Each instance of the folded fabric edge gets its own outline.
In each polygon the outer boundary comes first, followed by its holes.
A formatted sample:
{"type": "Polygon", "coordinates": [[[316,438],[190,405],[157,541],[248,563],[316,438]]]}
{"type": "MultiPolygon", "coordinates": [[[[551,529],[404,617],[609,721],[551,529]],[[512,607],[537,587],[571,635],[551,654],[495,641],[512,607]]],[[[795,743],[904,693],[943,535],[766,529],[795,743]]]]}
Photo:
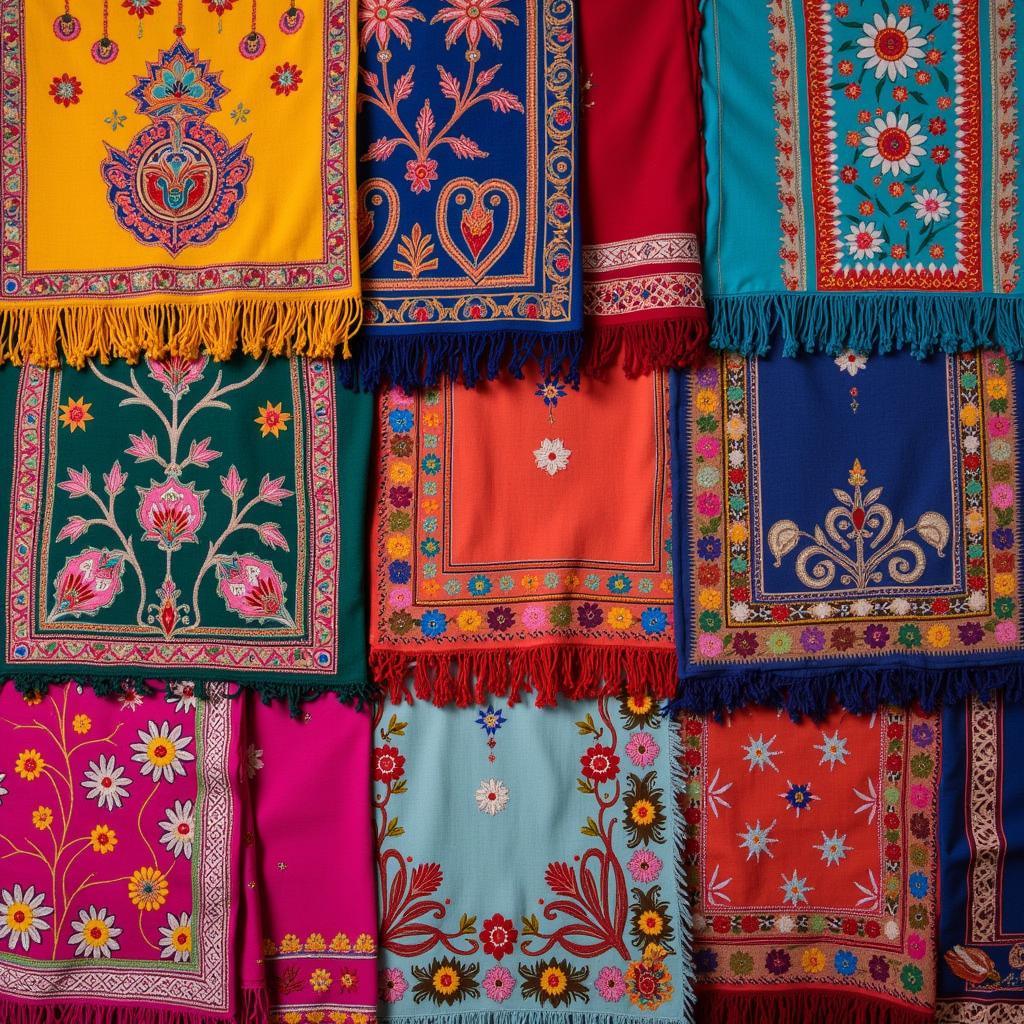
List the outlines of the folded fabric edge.
{"type": "Polygon", "coordinates": [[[834,1024],[917,1024],[934,1021],[934,1011],[903,1006],[882,998],[877,999],[833,987],[818,989],[801,988],[788,991],[779,991],[778,987],[756,991],[715,990],[697,985],[698,1016],[703,1024],[802,1024],[809,1020],[828,1020],[834,1024]]]}
{"type": "Polygon", "coordinates": [[[378,648],[370,651],[370,672],[382,690],[395,703],[429,700],[436,706],[451,704],[464,707],[487,702],[488,696],[507,698],[510,705],[517,703],[524,695],[534,693],[537,707],[555,706],[559,696],[574,700],[621,696],[623,692],[660,699],[672,697],[676,691],[677,660],[675,650],[654,650],[638,647],[594,647],[578,645],[548,644],[520,648],[462,649],[427,653],[378,648]]]}
{"type": "Polygon", "coordinates": [[[227,683],[204,679],[164,679],[149,675],[122,674],[106,676],[89,673],[81,674],[73,673],[55,674],[8,673],[0,675],[0,687],[10,682],[20,694],[45,696],[52,686],[77,685],[88,688],[101,697],[122,697],[126,694],[143,698],[158,693],[161,686],[168,697],[178,695],[174,688],[186,682],[200,700],[208,699],[211,691],[236,690],[238,694],[247,689],[256,692],[264,704],[280,701],[287,704],[292,718],[300,718],[304,704],[321,696],[333,693],[341,703],[352,704],[358,710],[379,695],[379,689],[365,680],[355,682],[333,681],[325,684],[315,683],[240,679],[227,683]]]}
{"type": "Polygon", "coordinates": [[[1010,701],[1024,700],[1024,662],[1005,662],[1000,664],[947,667],[899,665],[796,670],[766,668],[704,674],[680,679],[678,693],[665,713],[685,712],[720,715],[748,704],[761,704],[785,710],[796,720],[805,715],[816,721],[823,720],[836,700],[853,714],[872,711],[883,705],[903,706],[916,701],[927,711],[956,703],[975,693],[984,699],[1001,690],[1010,701]]]}
{"type": "Polygon", "coordinates": [[[686,853],[690,827],[685,818],[679,795],[687,793],[687,778],[684,768],[684,748],[682,730],[670,721],[671,755],[670,767],[672,788],[671,801],[675,850],[674,867],[680,933],[679,942],[685,985],[681,991],[687,1020],[695,1020],[696,1006],[694,940],[690,901],[691,891],[686,853]]]}
{"type": "Polygon", "coordinates": [[[862,354],[907,350],[920,359],[935,353],[951,353],[986,348],[1004,349],[1013,359],[1024,359],[1024,296],[884,293],[853,294],[759,293],[708,298],[711,326],[710,347],[746,355],[767,356],[776,342],[781,341],[784,356],[813,353],[837,355],[849,349],[862,354]]]}
{"type": "Polygon", "coordinates": [[[586,346],[582,368],[584,374],[602,377],[621,360],[626,377],[633,378],[648,375],[657,369],[694,368],[702,366],[708,356],[710,330],[706,315],[702,312],[624,323],[610,323],[588,320],[586,327],[586,346]]]}
{"type": "Polygon", "coordinates": [[[372,391],[386,381],[408,392],[420,387],[434,387],[445,377],[459,379],[469,388],[483,380],[493,380],[506,370],[517,379],[522,378],[524,365],[532,359],[548,368],[565,367],[564,373],[569,383],[578,383],[585,336],[581,329],[548,332],[513,329],[479,332],[470,331],[380,335],[361,334],[354,343],[354,359],[339,366],[342,385],[356,390],[372,391]]]}
{"type": "Polygon", "coordinates": [[[152,358],[179,357],[196,358],[205,353],[222,362],[238,351],[251,356],[270,355],[328,358],[338,354],[347,359],[351,354],[349,342],[362,323],[362,303],[357,295],[345,297],[259,296],[186,297],[141,303],[119,302],[116,297],[75,305],[41,302],[31,307],[0,308],[0,363],[32,363],[50,367],[59,367],[61,354],[72,367],[81,368],[90,358],[105,363],[120,357],[134,363],[146,356],[152,358]]]}
{"type": "Polygon", "coordinates": [[[181,1006],[163,1006],[153,1003],[103,1003],[91,1001],[77,1001],[62,995],[47,996],[45,1000],[23,1000],[7,994],[0,994],[0,1019],[6,1024],[269,1024],[272,1018],[268,994],[264,988],[243,988],[239,996],[239,1004],[233,1012],[223,1013],[181,1006]]]}

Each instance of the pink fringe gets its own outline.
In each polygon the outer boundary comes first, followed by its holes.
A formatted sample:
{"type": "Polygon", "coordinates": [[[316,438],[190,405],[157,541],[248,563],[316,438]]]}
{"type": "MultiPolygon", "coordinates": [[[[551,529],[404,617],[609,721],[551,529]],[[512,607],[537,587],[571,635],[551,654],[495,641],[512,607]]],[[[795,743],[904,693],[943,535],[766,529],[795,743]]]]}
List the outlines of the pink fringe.
{"type": "Polygon", "coordinates": [[[702,366],[709,354],[709,326],[705,313],[693,314],[616,324],[605,323],[598,320],[588,321],[586,328],[586,345],[582,367],[584,373],[601,378],[617,362],[621,350],[626,377],[635,378],[662,368],[688,368],[702,366]]]}

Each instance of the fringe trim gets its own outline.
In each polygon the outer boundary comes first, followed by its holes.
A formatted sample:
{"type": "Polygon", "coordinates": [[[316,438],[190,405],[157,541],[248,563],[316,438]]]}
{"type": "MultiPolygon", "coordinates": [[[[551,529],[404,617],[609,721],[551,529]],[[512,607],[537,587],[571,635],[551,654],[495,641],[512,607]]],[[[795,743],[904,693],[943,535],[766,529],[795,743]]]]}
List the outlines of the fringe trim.
{"type": "Polygon", "coordinates": [[[437,1014],[393,1015],[386,1010],[378,1019],[383,1024],[451,1024],[456,1021],[460,1024],[635,1024],[640,1019],[658,1024],[680,1024],[680,1017],[667,1014],[646,1014],[641,1018],[636,1015],[597,1012],[585,1009],[575,1011],[525,1008],[510,1010],[494,1009],[456,1010],[447,1014],[437,1014]]]}
{"type": "Polygon", "coordinates": [[[210,680],[160,679],[139,675],[123,674],[112,676],[67,673],[46,675],[23,673],[0,673],[0,687],[9,682],[22,695],[35,694],[46,695],[52,686],[79,685],[88,688],[101,697],[118,698],[130,690],[146,698],[162,692],[170,698],[175,683],[188,681],[195,689],[196,696],[202,700],[226,696],[234,700],[247,691],[256,692],[265,706],[277,701],[286,702],[293,718],[300,718],[305,704],[329,693],[334,694],[341,703],[351,704],[359,711],[380,693],[375,686],[367,682],[335,682],[311,688],[307,684],[270,681],[241,680],[228,683],[210,680]]]}
{"type": "Polygon", "coordinates": [[[687,825],[680,802],[681,796],[687,792],[683,769],[683,756],[682,727],[670,718],[665,724],[670,730],[671,748],[670,773],[672,785],[671,793],[672,837],[675,847],[674,867],[679,924],[678,937],[682,967],[682,978],[677,990],[681,990],[685,1013],[682,1018],[691,1022],[695,1019],[696,994],[694,988],[694,981],[696,972],[693,954],[693,930],[685,850],[687,839],[687,825]]]}
{"type": "Polygon", "coordinates": [[[679,680],[679,693],[666,710],[667,715],[685,711],[718,716],[748,704],[761,704],[785,710],[796,720],[805,715],[816,721],[824,720],[835,699],[852,713],[870,712],[882,705],[906,706],[916,701],[928,712],[940,707],[954,704],[973,694],[985,699],[1001,690],[1009,701],[1024,701],[1024,665],[1023,661],[999,664],[947,667],[896,665],[864,667],[860,666],[798,670],[752,669],[738,672],[707,674],[679,680]]]}
{"type": "Polygon", "coordinates": [[[718,991],[697,987],[697,1018],[704,1024],[805,1024],[809,1021],[827,1021],[831,1024],[921,1024],[935,1020],[935,1009],[918,1009],[881,998],[873,998],[835,986],[829,990],[798,988],[784,989],[777,985],[773,990],[752,992],[718,991]]]}
{"type": "Polygon", "coordinates": [[[767,356],[774,341],[781,339],[784,356],[818,352],[836,355],[849,349],[866,355],[876,351],[883,354],[906,349],[920,359],[937,352],[946,354],[983,348],[1003,349],[1013,359],[1024,359],[1024,297],[1016,296],[905,293],[889,294],[756,293],[708,299],[711,322],[711,347],[749,355],[767,356]]]}
{"type": "Polygon", "coordinates": [[[484,380],[493,380],[506,369],[516,379],[522,379],[524,365],[532,359],[549,368],[563,367],[568,383],[578,384],[584,344],[583,329],[555,332],[508,329],[476,332],[443,332],[407,335],[393,333],[388,335],[362,333],[356,341],[353,361],[340,366],[340,380],[346,387],[371,392],[387,381],[407,391],[424,386],[435,387],[443,376],[461,380],[469,388],[484,380]]]}
{"type": "Polygon", "coordinates": [[[151,1003],[117,1004],[86,1002],[61,1002],[63,997],[56,993],[45,1002],[21,1000],[9,995],[0,995],[0,1020],[5,1024],[269,1024],[271,1018],[269,1000],[265,990],[242,989],[239,1005],[233,1013],[219,1013],[183,1007],[159,1006],[151,1003]]]}
{"type": "Polygon", "coordinates": [[[489,696],[507,698],[510,706],[518,702],[524,694],[534,693],[536,707],[556,706],[558,695],[572,700],[621,695],[624,686],[631,695],[666,699],[676,692],[677,658],[674,650],[654,650],[636,647],[598,647],[552,644],[526,648],[470,649],[432,653],[370,649],[370,671],[383,692],[395,703],[413,702],[413,697],[441,706],[452,704],[463,707],[487,702],[489,696]]]}
{"type": "Polygon", "coordinates": [[[702,314],[650,319],[628,323],[609,323],[599,318],[587,322],[586,333],[587,347],[583,363],[583,373],[601,377],[622,358],[624,371],[629,379],[647,375],[659,368],[695,368],[703,365],[708,356],[710,331],[706,316],[702,314]]]}
{"type": "Polygon", "coordinates": [[[72,367],[81,368],[89,358],[105,363],[121,357],[135,364],[145,355],[156,359],[175,355],[194,359],[204,352],[218,360],[228,360],[238,348],[247,355],[333,357],[340,347],[342,358],[350,357],[349,339],[358,331],[362,320],[362,303],[358,296],[343,298],[214,298],[200,301],[158,302],[128,305],[112,299],[102,304],[76,305],[39,304],[29,308],[0,309],[0,363],[34,363],[50,367],[59,367],[61,354],[72,367]]]}

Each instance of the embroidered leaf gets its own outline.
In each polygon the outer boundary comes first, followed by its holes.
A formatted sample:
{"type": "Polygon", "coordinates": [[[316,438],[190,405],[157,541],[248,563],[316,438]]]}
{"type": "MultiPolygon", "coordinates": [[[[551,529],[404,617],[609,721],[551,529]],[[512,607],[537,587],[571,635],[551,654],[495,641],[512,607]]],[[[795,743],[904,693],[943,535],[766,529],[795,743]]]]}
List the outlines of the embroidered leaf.
{"type": "Polygon", "coordinates": [[[72,497],[80,497],[90,492],[91,488],[91,475],[88,469],[84,465],[81,471],[77,471],[73,469],[68,470],[68,480],[59,484],[58,487],[64,490],[72,497]]]}
{"type": "Polygon", "coordinates": [[[269,474],[265,474],[260,483],[258,495],[261,501],[276,505],[281,505],[281,499],[292,496],[293,492],[281,486],[284,481],[284,476],[270,479],[269,474]]]}
{"type": "Polygon", "coordinates": [[[769,547],[775,559],[774,565],[777,567],[781,566],[782,559],[795,548],[799,540],[800,532],[796,523],[790,520],[780,520],[769,529],[767,538],[769,547]]]}
{"type": "Polygon", "coordinates": [[[486,94],[486,98],[490,101],[494,111],[504,113],[513,110],[524,111],[523,105],[516,96],[507,90],[499,89],[486,94]]]}
{"type": "Polygon", "coordinates": [[[398,823],[398,818],[390,819],[385,835],[389,837],[398,837],[405,834],[405,830],[398,823]]]}
{"type": "Polygon", "coordinates": [[[109,473],[103,474],[104,485],[104,489],[110,497],[115,497],[123,491],[127,477],[122,470],[119,462],[115,462],[112,467],[109,473]]]}
{"type": "Polygon", "coordinates": [[[949,524],[943,516],[935,512],[925,512],[920,517],[914,529],[925,542],[935,548],[941,557],[950,535],[949,524]]]}
{"type": "Polygon", "coordinates": [[[844,506],[851,507],[853,502],[851,496],[846,492],[836,488],[834,488],[833,493],[836,499],[844,506]]]}
{"type": "Polygon", "coordinates": [[[471,934],[476,932],[475,926],[476,916],[470,916],[462,913],[459,920],[459,934],[471,934]]]}
{"type": "Polygon", "coordinates": [[[391,791],[392,794],[396,794],[405,793],[407,790],[407,780],[403,778],[392,784],[391,791]]]}
{"type": "Polygon", "coordinates": [[[434,894],[443,882],[443,873],[438,863],[426,863],[416,866],[412,871],[410,883],[410,898],[420,898],[434,894]]]}
{"type": "Polygon", "coordinates": [[[434,128],[436,123],[431,109],[429,99],[426,99],[415,123],[420,143],[420,145],[425,147],[429,141],[430,135],[434,128]]]}
{"type": "Polygon", "coordinates": [[[491,83],[502,66],[500,63],[485,70],[478,72],[476,80],[477,88],[483,88],[491,83]]]}
{"type": "Polygon", "coordinates": [[[367,70],[364,67],[360,66],[358,70],[363,83],[372,89],[374,89],[378,86],[379,82],[378,76],[374,73],[367,70]]]}
{"type": "Polygon", "coordinates": [[[482,158],[488,156],[488,153],[480,149],[476,142],[465,135],[463,134],[456,137],[447,136],[440,141],[447,143],[456,156],[462,159],[469,159],[482,158]]]}
{"type": "Polygon", "coordinates": [[[863,503],[865,507],[874,503],[880,498],[883,490],[881,487],[877,487],[870,490],[863,499],[863,503]]]}
{"type": "Polygon", "coordinates": [[[555,862],[550,864],[545,872],[545,881],[551,890],[558,895],[572,897],[577,895],[577,888],[575,875],[571,868],[565,862],[555,862]]]}
{"type": "Polygon", "coordinates": [[[587,824],[580,829],[581,834],[589,836],[598,837],[599,833],[598,827],[593,818],[588,817],[587,824]]]}
{"type": "Polygon", "coordinates": [[[587,795],[594,793],[595,789],[591,782],[581,777],[577,779],[577,788],[579,792],[587,795]]]}
{"type": "Polygon", "coordinates": [[[287,540],[276,523],[271,522],[267,522],[256,527],[260,540],[266,545],[272,548],[280,548],[285,551],[289,551],[287,540]]]}
{"type": "Polygon", "coordinates": [[[539,934],[539,921],[535,914],[521,917],[522,930],[523,936],[530,936],[539,934]]]}
{"type": "Polygon", "coordinates": [[[436,65],[440,78],[440,88],[443,95],[448,98],[457,102],[461,96],[461,84],[459,80],[440,65],[436,65]]]}
{"type": "Polygon", "coordinates": [[[404,736],[408,723],[398,720],[396,715],[392,714],[387,727],[386,734],[386,738],[393,736],[404,736]]]}
{"type": "Polygon", "coordinates": [[[584,719],[575,723],[580,735],[595,734],[596,732],[592,716],[589,712],[584,719]]]}
{"type": "Polygon", "coordinates": [[[410,235],[402,235],[402,239],[397,248],[399,253],[405,259],[393,261],[393,269],[397,272],[403,272],[408,274],[413,278],[417,278],[421,273],[436,270],[440,263],[436,258],[429,258],[435,249],[429,233],[423,233],[420,223],[416,222],[413,226],[410,235]]]}
{"type": "Polygon", "coordinates": [[[395,81],[392,91],[392,98],[393,104],[397,106],[400,101],[406,98],[411,94],[413,86],[413,74],[415,66],[413,65],[408,68],[406,72],[395,81]]]}
{"type": "Polygon", "coordinates": [[[87,520],[80,516],[75,515],[70,517],[65,525],[59,532],[56,539],[59,541],[65,539],[77,540],[88,529],[90,524],[87,520]]]}
{"type": "Polygon", "coordinates": [[[132,444],[124,453],[134,456],[135,460],[140,463],[149,460],[154,460],[158,458],[157,438],[143,431],[141,435],[129,434],[132,444]]]}
{"type": "Polygon", "coordinates": [[[395,150],[402,141],[400,138],[384,138],[382,137],[371,144],[367,151],[361,158],[362,161],[379,160],[387,159],[395,150]]]}
{"type": "Polygon", "coordinates": [[[212,461],[221,456],[222,453],[211,449],[210,444],[212,438],[208,437],[198,442],[193,441],[190,445],[187,461],[192,464],[199,466],[206,469],[212,461]]]}
{"type": "Polygon", "coordinates": [[[232,464],[226,476],[220,478],[222,486],[222,491],[227,497],[237,500],[243,493],[246,481],[240,477],[235,466],[232,464]]]}

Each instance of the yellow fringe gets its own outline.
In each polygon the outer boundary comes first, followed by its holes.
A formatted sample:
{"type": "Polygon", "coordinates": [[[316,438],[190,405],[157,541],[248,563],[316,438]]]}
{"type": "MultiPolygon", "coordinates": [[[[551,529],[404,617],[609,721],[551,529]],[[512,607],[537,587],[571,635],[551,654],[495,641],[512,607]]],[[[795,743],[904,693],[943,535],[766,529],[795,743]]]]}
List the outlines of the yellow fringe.
{"type": "Polygon", "coordinates": [[[61,306],[45,305],[0,310],[0,363],[32,363],[50,367],[59,366],[61,354],[73,367],[81,368],[90,359],[105,363],[118,358],[137,363],[142,357],[163,358],[175,355],[194,359],[204,352],[216,360],[228,360],[238,348],[247,355],[334,357],[340,347],[342,359],[351,357],[349,341],[362,324],[362,302],[357,296],[344,298],[223,298],[190,302],[126,305],[117,303],[61,306]]]}

